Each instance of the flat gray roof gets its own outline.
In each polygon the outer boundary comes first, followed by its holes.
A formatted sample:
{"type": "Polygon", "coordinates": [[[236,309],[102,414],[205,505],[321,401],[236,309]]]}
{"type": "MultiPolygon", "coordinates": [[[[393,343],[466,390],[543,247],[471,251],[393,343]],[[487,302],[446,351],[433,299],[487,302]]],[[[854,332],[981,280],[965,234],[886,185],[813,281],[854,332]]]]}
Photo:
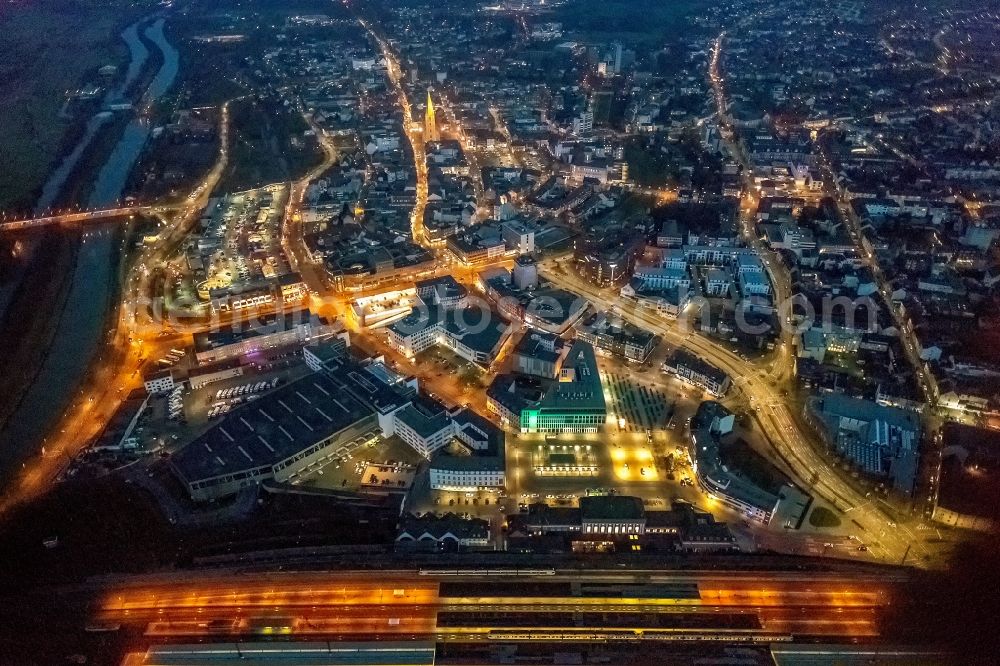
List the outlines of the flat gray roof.
{"type": "Polygon", "coordinates": [[[591,344],[577,339],[572,345],[562,365],[563,374],[570,369],[574,372],[572,381],[559,381],[551,385],[539,403],[540,408],[548,410],[576,409],[595,410],[605,410],[606,405],[595,354],[591,344]]]}
{"type": "Polygon", "coordinates": [[[343,390],[343,386],[324,373],[314,373],[267,394],[232,411],[172,457],[171,462],[178,474],[189,483],[252,469],[271,466],[373,414],[373,409],[343,390]]]}
{"type": "Polygon", "coordinates": [[[137,661],[126,659],[122,666],[213,666],[219,664],[237,664],[241,666],[331,666],[370,665],[431,666],[435,659],[435,645],[429,642],[387,642],[372,643],[326,642],[292,642],[288,643],[256,642],[162,645],[150,647],[143,658],[137,661]]]}

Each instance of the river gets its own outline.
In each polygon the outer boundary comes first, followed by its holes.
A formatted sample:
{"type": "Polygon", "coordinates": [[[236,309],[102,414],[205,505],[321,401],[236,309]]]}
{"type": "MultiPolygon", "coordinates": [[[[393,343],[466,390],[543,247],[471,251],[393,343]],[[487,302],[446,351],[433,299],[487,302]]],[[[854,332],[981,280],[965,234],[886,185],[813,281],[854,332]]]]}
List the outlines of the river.
{"type": "MultiPolygon", "coordinates": [[[[106,331],[113,298],[116,294],[116,275],[121,242],[112,224],[103,224],[78,232],[79,247],[65,305],[60,313],[54,313],[56,332],[42,365],[16,410],[0,432],[0,478],[6,478],[23,459],[38,450],[43,438],[70,403],[99,347],[106,331]]],[[[97,176],[87,207],[108,208],[121,198],[128,176],[145,145],[152,128],[141,112],[170,89],[178,72],[178,52],[166,39],[163,32],[164,18],[157,18],[143,33],[163,53],[163,63],[143,95],[135,116],[128,125],[97,176]]],[[[121,95],[138,74],[149,52],[137,35],[139,24],[134,24],[121,33],[128,46],[132,59],[122,86],[108,95],[121,95]]],[[[65,181],[73,165],[61,175],[62,164],[52,177],[65,181]]],[[[56,194],[61,183],[54,185],[56,194]]]]}

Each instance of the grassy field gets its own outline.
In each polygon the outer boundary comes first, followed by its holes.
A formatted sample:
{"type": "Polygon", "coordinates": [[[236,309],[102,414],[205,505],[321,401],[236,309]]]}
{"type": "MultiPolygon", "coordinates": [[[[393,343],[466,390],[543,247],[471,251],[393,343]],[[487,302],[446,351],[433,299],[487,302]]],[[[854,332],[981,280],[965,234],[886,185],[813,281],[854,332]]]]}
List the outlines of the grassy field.
{"type": "Polygon", "coordinates": [[[58,117],[67,91],[75,88],[103,65],[125,63],[128,51],[118,35],[129,19],[148,10],[120,0],[102,2],[79,0],[43,0],[14,5],[7,4],[0,8],[0,112],[0,185],[0,208],[30,204],[58,155],[68,123],[58,117]]]}
{"type": "Polygon", "coordinates": [[[309,128],[299,113],[286,107],[275,99],[260,100],[249,98],[235,102],[231,107],[231,118],[233,145],[228,169],[220,181],[217,190],[223,192],[238,191],[276,182],[297,179],[322,161],[322,153],[315,139],[302,137],[302,132],[309,128]]]}

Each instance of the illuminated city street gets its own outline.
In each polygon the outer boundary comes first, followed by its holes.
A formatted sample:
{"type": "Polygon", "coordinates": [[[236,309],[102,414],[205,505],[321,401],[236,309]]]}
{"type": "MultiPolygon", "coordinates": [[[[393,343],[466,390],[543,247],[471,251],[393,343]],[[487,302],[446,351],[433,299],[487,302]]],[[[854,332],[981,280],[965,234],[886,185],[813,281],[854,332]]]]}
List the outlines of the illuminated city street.
{"type": "Polygon", "coordinates": [[[993,569],[1000,510],[994,477],[1000,469],[1000,257],[999,14],[988,6],[863,3],[534,0],[501,3],[352,0],[305,5],[248,0],[131,2],[12,3],[0,40],[5,69],[0,165],[0,330],[11,366],[2,378],[0,496],[5,648],[16,664],[89,663],[134,666],[558,663],[742,664],[746,666],[984,663],[994,636],[989,585],[973,578],[993,569]]]}

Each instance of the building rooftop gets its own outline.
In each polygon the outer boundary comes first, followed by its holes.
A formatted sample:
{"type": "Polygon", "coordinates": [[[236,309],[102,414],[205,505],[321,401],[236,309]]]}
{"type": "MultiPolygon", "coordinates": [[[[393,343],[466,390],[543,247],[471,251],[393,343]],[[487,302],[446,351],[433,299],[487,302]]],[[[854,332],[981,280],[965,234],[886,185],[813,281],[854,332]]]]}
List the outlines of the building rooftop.
{"type": "Polygon", "coordinates": [[[468,409],[463,409],[451,416],[453,423],[464,438],[461,442],[470,455],[452,455],[442,450],[432,461],[431,466],[436,469],[454,471],[503,471],[505,467],[505,432],[486,419],[468,409]]]}
{"type": "Polygon", "coordinates": [[[417,391],[407,383],[406,379],[387,368],[384,364],[375,362],[360,363],[352,358],[346,356],[339,359],[335,359],[326,365],[326,376],[337,386],[338,390],[349,394],[382,414],[388,414],[411,400],[417,391]]]}
{"type": "Polygon", "coordinates": [[[322,373],[315,373],[284,386],[232,411],[172,457],[171,463],[180,476],[189,483],[235,473],[250,469],[267,468],[344,429],[373,414],[373,409],[345,391],[341,381],[322,373]]]}
{"type": "Polygon", "coordinates": [[[718,435],[712,431],[717,420],[731,415],[731,412],[718,402],[706,401],[701,403],[695,416],[692,420],[691,427],[695,458],[699,475],[708,479],[718,491],[768,513],[774,510],[779,500],[778,496],[758,486],[741,474],[738,470],[729,468],[721,461],[719,449],[720,443],[718,435]]]}
{"type": "Polygon", "coordinates": [[[343,341],[339,339],[330,340],[321,342],[311,343],[307,348],[311,354],[317,358],[321,364],[325,364],[329,362],[342,357],[345,352],[345,345],[343,341]]]}
{"type": "Polygon", "coordinates": [[[525,323],[532,325],[541,323],[560,330],[567,322],[576,317],[588,306],[587,300],[572,292],[556,288],[545,287],[528,291],[523,291],[510,285],[510,272],[505,270],[497,275],[484,276],[487,287],[496,297],[516,299],[525,310],[525,323]]]}
{"type": "Polygon", "coordinates": [[[468,289],[463,285],[458,282],[450,275],[440,276],[440,277],[417,281],[415,284],[416,291],[419,296],[429,303],[436,303],[461,298],[468,294],[468,289]]]}
{"type": "MultiPolygon", "coordinates": [[[[435,647],[434,643],[381,641],[377,643],[363,642],[339,642],[332,646],[330,642],[299,642],[291,643],[263,642],[242,642],[237,645],[233,643],[155,645],[151,647],[140,657],[141,661],[125,661],[146,666],[211,666],[217,664],[238,664],[242,666],[261,666],[278,663],[284,666],[433,666],[435,659],[435,647]]],[[[274,625],[281,625],[287,621],[276,620],[274,625]]]]}
{"type": "Polygon", "coordinates": [[[826,394],[821,397],[812,399],[810,405],[822,421],[835,446],[871,474],[890,476],[897,488],[911,493],[916,476],[921,428],[919,414],[900,408],[882,406],[870,401],[837,394],[826,394]]]}
{"type": "Polygon", "coordinates": [[[472,442],[472,446],[483,456],[503,456],[505,445],[505,432],[490,421],[469,409],[463,409],[452,415],[452,419],[458,429],[462,431],[463,435],[472,442]]]}
{"type": "Polygon", "coordinates": [[[676,367],[685,367],[699,374],[710,378],[719,383],[724,382],[728,375],[724,371],[709,363],[703,360],[699,357],[683,349],[678,349],[667,359],[667,364],[676,367]]]}
{"type": "Polygon", "coordinates": [[[427,438],[450,426],[451,420],[443,405],[434,400],[423,396],[420,396],[411,403],[396,413],[395,418],[408,426],[423,438],[427,438]]]}
{"type": "Polygon", "coordinates": [[[654,334],[616,316],[611,316],[606,312],[597,312],[582,320],[575,325],[576,331],[583,331],[595,336],[607,336],[621,342],[645,347],[655,338],[654,334]]]}
{"type": "Polygon", "coordinates": [[[506,332],[508,328],[504,321],[497,313],[474,306],[450,311],[444,315],[444,326],[449,336],[459,341],[464,346],[476,351],[488,354],[492,352],[506,332]]]}
{"type": "Polygon", "coordinates": [[[279,315],[273,314],[253,318],[236,325],[225,326],[216,331],[203,332],[195,333],[193,337],[195,351],[199,353],[209,351],[245,340],[284,331],[291,330],[297,326],[310,323],[312,316],[308,309],[304,309],[279,315]]]}
{"type": "Polygon", "coordinates": [[[422,535],[427,534],[439,540],[450,534],[458,540],[477,539],[488,539],[490,534],[488,521],[478,518],[465,519],[453,513],[449,513],[440,517],[428,514],[418,517],[411,514],[404,516],[401,520],[400,528],[397,534],[397,540],[408,534],[414,541],[419,541],[422,535]]]}
{"type": "MultiPolygon", "coordinates": [[[[532,401],[518,385],[518,376],[510,374],[502,374],[496,376],[493,381],[487,389],[487,396],[499,403],[515,414],[519,414],[522,409],[537,403],[537,399],[532,401]]],[[[535,393],[540,398],[540,390],[536,388],[535,393]]]]}
{"type": "Polygon", "coordinates": [[[581,509],[573,507],[553,507],[543,503],[534,503],[528,506],[526,521],[527,526],[535,527],[558,526],[579,526],[581,522],[581,509]]]}
{"type": "Polygon", "coordinates": [[[580,511],[582,520],[623,520],[636,521],[645,519],[645,513],[641,498],[632,496],[614,495],[605,495],[601,496],[589,496],[580,498],[580,511]]]}
{"type": "Polygon", "coordinates": [[[529,330],[520,340],[514,348],[514,352],[522,356],[534,358],[551,363],[556,363],[561,355],[557,350],[559,338],[553,334],[529,330]]]}
{"type": "Polygon", "coordinates": [[[539,404],[541,408],[555,411],[569,409],[604,410],[606,406],[597,363],[593,348],[589,343],[578,340],[573,343],[562,364],[559,379],[546,390],[539,404]]]}
{"type": "Polygon", "coordinates": [[[937,503],[941,508],[964,515],[984,518],[994,521],[1000,521],[1000,485],[997,480],[1000,475],[1000,432],[991,429],[949,422],[942,427],[942,453],[941,476],[937,503]]]}

